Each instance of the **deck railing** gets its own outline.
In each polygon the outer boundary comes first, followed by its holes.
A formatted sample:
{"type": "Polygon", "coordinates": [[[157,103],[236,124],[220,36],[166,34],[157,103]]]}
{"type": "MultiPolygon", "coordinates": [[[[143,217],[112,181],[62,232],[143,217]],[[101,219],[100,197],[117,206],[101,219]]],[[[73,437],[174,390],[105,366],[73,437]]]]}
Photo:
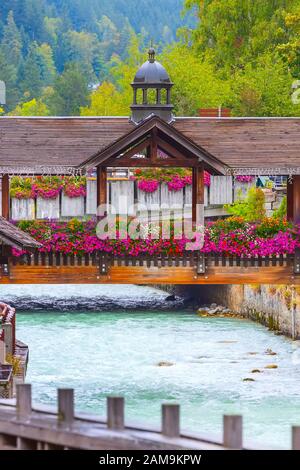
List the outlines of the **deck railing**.
{"type": "MultiPolygon", "coordinates": [[[[243,443],[243,420],[241,416],[223,416],[223,438],[218,438],[207,435],[185,432],[180,428],[180,406],[176,404],[162,404],[161,424],[160,428],[151,428],[125,422],[125,403],[123,397],[107,397],[107,416],[104,420],[92,415],[75,413],[74,406],[74,389],[58,389],[58,404],[57,408],[42,406],[32,406],[31,385],[27,384],[17,385],[17,401],[0,400],[0,449],[47,450],[57,449],[66,450],[72,449],[97,450],[191,450],[254,449],[271,449],[265,444],[257,444],[243,443]]],[[[292,446],[294,450],[300,450],[300,427],[292,427],[292,446]]]]}
{"type": "Polygon", "coordinates": [[[100,273],[105,274],[110,266],[131,266],[162,267],[196,267],[199,274],[204,273],[207,268],[212,267],[233,267],[235,266],[243,268],[250,267],[268,267],[289,266],[293,268],[296,274],[300,274],[300,257],[298,251],[294,254],[267,256],[256,256],[252,257],[214,254],[204,254],[197,251],[188,251],[184,253],[176,255],[168,254],[131,256],[129,255],[112,255],[108,253],[98,252],[93,252],[92,254],[76,255],[69,255],[57,252],[43,253],[38,252],[31,255],[30,254],[19,257],[15,257],[12,261],[13,265],[42,266],[100,266],[100,273]]]}

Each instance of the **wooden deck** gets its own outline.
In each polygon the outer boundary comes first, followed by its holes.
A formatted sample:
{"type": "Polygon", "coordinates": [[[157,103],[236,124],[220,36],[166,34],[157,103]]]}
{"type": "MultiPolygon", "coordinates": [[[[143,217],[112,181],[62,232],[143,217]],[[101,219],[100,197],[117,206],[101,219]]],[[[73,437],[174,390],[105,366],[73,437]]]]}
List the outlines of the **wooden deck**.
{"type": "Polygon", "coordinates": [[[203,256],[195,254],[178,257],[163,256],[138,258],[115,258],[99,254],[81,256],[67,256],[59,254],[38,254],[21,258],[16,258],[10,261],[6,269],[2,269],[0,277],[0,283],[5,284],[150,284],[228,284],[287,284],[300,285],[299,263],[297,255],[281,256],[270,258],[245,258],[210,256],[203,256]]]}
{"type": "MultiPolygon", "coordinates": [[[[58,389],[58,407],[38,406],[32,406],[31,393],[31,386],[27,384],[17,385],[17,400],[0,400],[0,450],[67,450],[71,449],[92,450],[213,450],[239,449],[254,450],[271,448],[265,444],[243,443],[243,421],[241,416],[223,416],[223,436],[214,436],[187,432],[182,430],[180,424],[180,406],[176,404],[162,404],[161,427],[151,428],[138,424],[128,423],[125,418],[125,405],[123,397],[107,397],[107,416],[103,419],[93,415],[74,413],[74,391],[70,389],[58,389]]],[[[295,426],[292,430],[293,450],[300,450],[300,428],[295,426]]]]}

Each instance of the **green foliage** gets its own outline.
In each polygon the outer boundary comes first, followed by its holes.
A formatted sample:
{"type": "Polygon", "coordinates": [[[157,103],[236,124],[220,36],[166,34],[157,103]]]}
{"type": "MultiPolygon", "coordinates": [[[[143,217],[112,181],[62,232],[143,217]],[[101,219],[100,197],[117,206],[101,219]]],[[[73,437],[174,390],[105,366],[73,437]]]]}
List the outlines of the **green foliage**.
{"type": "Polygon", "coordinates": [[[279,219],[281,220],[287,217],[287,198],[288,197],[284,196],[278,209],[274,211],[273,216],[275,219],[279,219]]]}
{"type": "Polygon", "coordinates": [[[290,228],[293,226],[287,222],[285,218],[281,218],[275,217],[273,214],[273,217],[268,218],[264,218],[261,223],[257,227],[257,235],[264,238],[272,237],[280,232],[285,232],[290,228]]]}
{"type": "Polygon", "coordinates": [[[21,194],[23,198],[31,198],[32,196],[32,182],[31,178],[24,178],[19,176],[15,176],[11,178],[10,185],[10,196],[19,198],[21,194]]]}
{"type": "Polygon", "coordinates": [[[261,221],[265,217],[266,213],[264,204],[265,200],[264,192],[258,188],[250,188],[245,198],[240,197],[238,200],[231,205],[224,205],[229,214],[237,217],[241,217],[247,222],[252,222],[261,221]]]}
{"type": "Polygon", "coordinates": [[[49,97],[49,104],[51,112],[60,116],[67,115],[79,115],[80,108],[88,104],[88,85],[85,77],[80,70],[77,64],[69,64],[63,73],[56,80],[54,84],[52,96],[49,97]]]}
{"type": "Polygon", "coordinates": [[[32,100],[19,105],[13,110],[10,114],[14,116],[46,116],[50,115],[50,112],[46,105],[46,104],[39,100],[33,99],[32,100]]]}

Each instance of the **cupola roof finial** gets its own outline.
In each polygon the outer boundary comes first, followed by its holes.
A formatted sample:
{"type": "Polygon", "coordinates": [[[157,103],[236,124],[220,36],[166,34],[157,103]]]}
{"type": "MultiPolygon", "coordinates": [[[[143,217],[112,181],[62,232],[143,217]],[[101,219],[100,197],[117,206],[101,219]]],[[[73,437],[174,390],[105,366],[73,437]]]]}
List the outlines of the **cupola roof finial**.
{"type": "Polygon", "coordinates": [[[148,50],[149,61],[150,63],[154,63],[155,61],[155,50],[153,46],[153,42],[151,39],[150,45],[149,52],[148,50]]]}

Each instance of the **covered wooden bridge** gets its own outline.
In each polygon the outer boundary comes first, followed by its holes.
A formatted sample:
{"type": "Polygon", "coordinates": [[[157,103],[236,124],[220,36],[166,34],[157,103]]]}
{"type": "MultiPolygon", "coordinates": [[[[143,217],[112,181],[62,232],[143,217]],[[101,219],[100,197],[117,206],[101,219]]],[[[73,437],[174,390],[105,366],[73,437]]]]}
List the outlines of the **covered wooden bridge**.
{"type": "MultiPolygon", "coordinates": [[[[11,178],[16,175],[31,177],[41,175],[92,175],[96,183],[96,191],[91,197],[93,206],[98,208],[98,218],[110,212],[111,195],[108,189],[108,174],[116,169],[157,168],[189,168],[192,172],[191,218],[194,223],[203,217],[202,211],[205,197],[204,172],[224,178],[236,174],[259,176],[285,176],[289,178],[287,189],[287,218],[296,224],[300,223],[300,118],[221,118],[174,117],[171,101],[171,89],[173,85],[166,71],[155,59],[155,52],[150,49],[148,61],[141,67],[133,81],[133,101],[130,117],[59,118],[34,118],[0,117],[0,150],[1,204],[0,237],[2,241],[0,283],[129,283],[152,284],[161,283],[184,284],[241,284],[248,283],[285,284],[300,284],[300,257],[299,253],[269,257],[240,257],[203,254],[199,251],[186,252],[177,256],[165,255],[113,256],[100,251],[80,256],[53,252],[41,253],[37,247],[17,259],[11,250],[13,234],[15,246],[19,248],[17,241],[20,231],[13,233],[15,227],[7,223],[12,217],[12,199],[10,195],[11,178]]],[[[82,201],[86,216],[91,214],[87,201],[82,201]]],[[[38,217],[38,212],[34,212],[31,218],[38,217]]],[[[43,214],[47,218],[52,218],[51,214],[43,214]]],[[[57,205],[63,204],[58,198],[57,205]]]]}

